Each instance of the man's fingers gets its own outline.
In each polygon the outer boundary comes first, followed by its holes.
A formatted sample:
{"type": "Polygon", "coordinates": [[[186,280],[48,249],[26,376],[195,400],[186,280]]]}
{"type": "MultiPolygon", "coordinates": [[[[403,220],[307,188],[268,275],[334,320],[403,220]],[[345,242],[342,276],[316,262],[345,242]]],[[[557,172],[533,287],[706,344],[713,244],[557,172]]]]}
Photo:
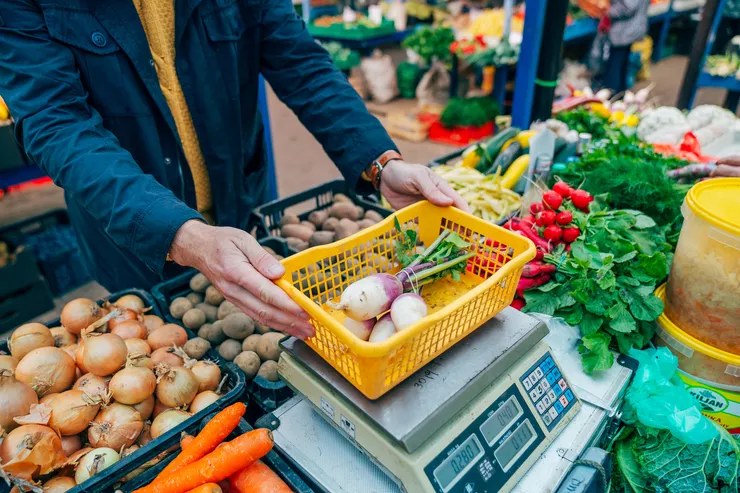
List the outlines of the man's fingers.
{"type": "Polygon", "coordinates": [[[248,258],[250,264],[263,276],[272,280],[276,280],[283,276],[286,271],[280,262],[266,251],[252,236],[245,233],[243,237],[243,241],[238,246],[248,258]]]}
{"type": "Polygon", "coordinates": [[[716,167],[712,172],[710,176],[713,177],[740,177],[740,165],[735,165],[721,164],[716,167]]]}
{"type": "Polygon", "coordinates": [[[453,205],[459,209],[469,213],[469,208],[467,203],[465,199],[449,185],[449,183],[442,179],[442,178],[435,174],[434,177],[434,181],[439,189],[446,195],[453,199],[453,205]]]}
{"type": "Polygon", "coordinates": [[[416,175],[416,185],[423,196],[433,204],[439,206],[446,207],[453,204],[453,198],[442,192],[432,180],[429,174],[431,172],[424,168],[424,170],[416,175]]]}
{"type": "Polygon", "coordinates": [[[721,165],[740,166],[740,156],[727,156],[729,157],[722,158],[717,161],[717,163],[721,165]]]}
{"type": "Polygon", "coordinates": [[[244,276],[239,284],[264,303],[271,306],[275,309],[288,312],[304,319],[308,319],[306,312],[298,305],[281,289],[271,281],[263,277],[252,265],[247,264],[243,266],[244,276]]]}

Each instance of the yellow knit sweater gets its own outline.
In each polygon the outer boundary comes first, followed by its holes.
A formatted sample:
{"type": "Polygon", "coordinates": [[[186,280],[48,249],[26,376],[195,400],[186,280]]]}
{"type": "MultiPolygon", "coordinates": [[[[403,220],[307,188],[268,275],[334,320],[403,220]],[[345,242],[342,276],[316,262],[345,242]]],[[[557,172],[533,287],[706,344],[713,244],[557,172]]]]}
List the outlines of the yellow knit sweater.
{"type": "Polygon", "coordinates": [[[174,0],[133,0],[147,37],[152,56],[158,76],[160,86],[174,119],[194,182],[198,210],[211,222],[209,217],[212,211],[212,197],[208,172],[193,122],[175,67],[175,17],[174,0]]]}

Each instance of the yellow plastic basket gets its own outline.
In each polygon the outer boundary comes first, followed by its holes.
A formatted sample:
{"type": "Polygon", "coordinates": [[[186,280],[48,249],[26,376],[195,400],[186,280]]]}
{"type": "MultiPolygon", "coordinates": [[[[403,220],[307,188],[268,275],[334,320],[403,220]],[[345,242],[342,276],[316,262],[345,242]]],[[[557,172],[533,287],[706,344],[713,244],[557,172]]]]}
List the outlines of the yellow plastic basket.
{"type": "Polygon", "coordinates": [[[311,248],[283,260],[287,274],[276,283],[309,314],[317,334],[306,342],[369,399],[376,399],[490,319],[511,303],[524,265],[535,257],[535,245],[521,236],[456,209],[437,207],[428,202],[419,202],[400,211],[371,227],[352,236],[328,245],[311,248]],[[460,281],[440,280],[423,288],[422,295],[431,309],[428,316],[381,343],[370,343],[359,339],[343,326],[341,317],[325,305],[327,300],[337,299],[343,290],[354,281],[376,272],[395,272],[395,242],[400,236],[394,225],[394,216],[404,229],[413,228],[424,245],[430,245],[445,228],[456,232],[464,239],[472,243],[478,254],[469,260],[467,272],[460,281]]]}

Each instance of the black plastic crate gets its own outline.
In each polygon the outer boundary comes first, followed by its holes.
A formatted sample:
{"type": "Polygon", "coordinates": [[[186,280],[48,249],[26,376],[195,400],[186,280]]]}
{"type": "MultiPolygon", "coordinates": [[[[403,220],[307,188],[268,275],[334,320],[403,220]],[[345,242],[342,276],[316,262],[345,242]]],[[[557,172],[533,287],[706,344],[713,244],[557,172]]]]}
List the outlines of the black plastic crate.
{"type": "Polygon", "coordinates": [[[41,274],[37,265],[36,257],[31,249],[23,247],[19,252],[15,247],[19,244],[10,239],[5,240],[0,232],[0,241],[5,241],[9,250],[15,250],[14,259],[4,267],[0,268],[0,299],[10,298],[16,293],[35,284],[41,274]]]}
{"type": "Polygon", "coordinates": [[[428,166],[432,167],[442,165],[448,164],[452,160],[460,158],[465,150],[475,144],[470,145],[453,151],[449,153],[439,157],[435,158],[428,163],[428,166]]]}
{"type": "Polygon", "coordinates": [[[328,208],[334,203],[334,195],[340,193],[348,196],[356,204],[367,210],[373,210],[385,217],[389,216],[393,212],[382,207],[377,203],[370,201],[356,195],[350,188],[344,180],[334,180],[313,188],[288,197],[269,202],[255,209],[254,214],[256,219],[257,233],[259,237],[270,236],[279,236],[279,223],[287,208],[298,207],[302,208],[297,216],[303,220],[307,218],[311,212],[328,208]]]}
{"type": "Polygon", "coordinates": [[[3,297],[0,297],[0,333],[9,331],[46,312],[54,308],[54,301],[45,279],[37,275],[35,282],[3,297]]]}
{"type": "Polygon", "coordinates": [[[247,392],[250,397],[247,412],[247,422],[254,423],[263,416],[272,412],[292,398],[295,394],[291,388],[282,380],[275,382],[270,381],[260,376],[256,376],[253,380],[247,383],[247,392]]]}
{"type": "MultiPolygon", "coordinates": [[[[204,410],[189,418],[182,423],[115,464],[76,487],[68,490],[68,493],[96,493],[106,491],[113,491],[113,487],[122,477],[139,468],[172,446],[178,443],[182,432],[187,431],[191,432],[198,430],[204,417],[219,411],[238,400],[243,393],[246,383],[244,374],[232,363],[225,361],[211,350],[207,356],[217,363],[221,369],[223,375],[227,377],[226,384],[227,392],[217,401],[210,405],[204,410]]],[[[119,298],[127,294],[134,294],[140,297],[146,305],[152,307],[148,313],[164,318],[162,313],[150,294],[144,290],[133,288],[118,292],[98,301],[101,305],[105,300],[114,302],[119,298]]],[[[7,339],[2,339],[0,343],[0,352],[9,353],[7,339]]],[[[9,488],[5,482],[0,481],[0,493],[9,493],[9,488]]],[[[49,322],[48,327],[53,327],[59,325],[59,319],[49,322]]],[[[185,328],[191,338],[193,334],[185,328]]]]}

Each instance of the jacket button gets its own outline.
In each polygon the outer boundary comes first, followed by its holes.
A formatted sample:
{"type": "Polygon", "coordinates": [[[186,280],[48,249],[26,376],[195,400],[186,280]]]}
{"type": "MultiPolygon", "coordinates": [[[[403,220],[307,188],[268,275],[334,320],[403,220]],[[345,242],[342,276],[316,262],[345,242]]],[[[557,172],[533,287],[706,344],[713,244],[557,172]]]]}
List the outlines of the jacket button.
{"type": "Polygon", "coordinates": [[[92,32],[92,43],[99,47],[103,47],[107,44],[107,40],[106,38],[102,33],[98,32],[94,32],[93,34],[92,32]]]}
{"type": "Polygon", "coordinates": [[[165,157],[164,160],[164,164],[166,165],[170,165],[171,163],[171,159],[169,157],[165,157]]]}
{"type": "Polygon", "coordinates": [[[149,62],[150,66],[154,67],[155,65],[155,63],[153,59],[150,59],[149,62]]]}

